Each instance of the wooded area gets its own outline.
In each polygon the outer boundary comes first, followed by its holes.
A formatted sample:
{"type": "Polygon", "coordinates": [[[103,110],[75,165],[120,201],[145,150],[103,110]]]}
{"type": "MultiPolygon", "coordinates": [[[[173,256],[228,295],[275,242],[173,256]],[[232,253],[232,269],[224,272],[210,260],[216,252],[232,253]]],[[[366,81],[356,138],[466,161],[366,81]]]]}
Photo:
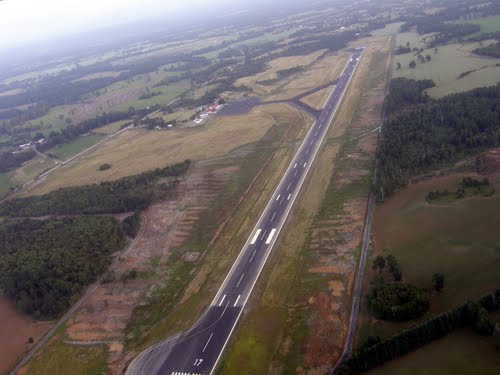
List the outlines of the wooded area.
{"type": "Polygon", "coordinates": [[[95,281],[100,274],[107,270],[111,262],[111,254],[122,247],[123,241],[119,222],[110,217],[80,217],[46,221],[28,220],[4,222],[0,224],[0,287],[16,303],[17,307],[36,318],[55,318],[69,306],[86,286],[95,281]]]}
{"type": "Polygon", "coordinates": [[[191,163],[189,159],[184,162],[147,172],[122,178],[118,180],[91,185],[78,186],[59,189],[44,195],[8,200],[0,204],[0,216],[19,217],[32,217],[62,214],[95,214],[129,212],[146,208],[153,200],[164,196],[170,192],[175,185],[176,179],[186,173],[191,163]],[[168,178],[168,180],[161,182],[163,178],[168,178]]]}
{"type": "Polygon", "coordinates": [[[378,199],[381,200],[407,184],[410,178],[456,161],[468,155],[500,145],[500,85],[477,89],[464,93],[451,95],[438,100],[427,99],[421,90],[428,85],[416,81],[406,80],[406,88],[402,90],[391,90],[387,100],[389,113],[392,113],[384,124],[382,135],[378,150],[379,166],[379,176],[376,188],[378,199]],[[412,100],[414,105],[407,106],[400,103],[410,103],[412,100]],[[403,107],[397,111],[398,104],[403,107]]]}

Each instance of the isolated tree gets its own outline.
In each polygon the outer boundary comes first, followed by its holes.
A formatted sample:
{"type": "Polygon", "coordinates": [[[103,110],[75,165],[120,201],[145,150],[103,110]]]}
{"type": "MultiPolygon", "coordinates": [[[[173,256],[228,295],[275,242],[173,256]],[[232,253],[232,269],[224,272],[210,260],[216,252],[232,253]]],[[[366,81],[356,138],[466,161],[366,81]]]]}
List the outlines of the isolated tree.
{"type": "Polygon", "coordinates": [[[437,46],[436,48],[435,46],[434,51],[435,54],[438,53],[439,50],[437,46]]]}
{"type": "Polygon", "coordinates": [[[431,56],[427,54],[426,57],[425,57],[428,62],[432,61],[431,60],[431,56]]]}
{"type": "Polygon", "coordinates": [[[380,255],[376,257],[373,262],[373,269],[378,269],[380,273],[385,267],[386,261],[384,257],[380,255]]]}
{"type": "Polygon", "coordinates": [[[413,69],[414,68],[416,67],[416,63],[413,59],[409,64],[409,67],[413,69]]]}
{"type": "Polygon", "coordinates": [[[443,289],[444,285],[444,275],[441,273],[434,273],[432,276],[432,282],[435,290],[439,292],[443,289]]]}
{"type": "Polygon", "coordinates": [[[399,62],[397,62],[397,70],[400,70],[401,68],[401,63],[399,62]]]}

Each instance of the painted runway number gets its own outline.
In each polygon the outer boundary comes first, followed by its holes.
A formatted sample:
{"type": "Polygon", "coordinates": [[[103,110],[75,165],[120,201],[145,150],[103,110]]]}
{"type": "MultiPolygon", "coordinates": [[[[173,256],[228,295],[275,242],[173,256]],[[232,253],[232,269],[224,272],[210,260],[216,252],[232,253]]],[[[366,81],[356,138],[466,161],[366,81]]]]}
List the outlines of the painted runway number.
{"type": "Polygon", "coordinates": [[[197,367],[201,365],[200,364],[203,362],[203,359],[196,359],[194,365],[195,366],[197,367]]]}

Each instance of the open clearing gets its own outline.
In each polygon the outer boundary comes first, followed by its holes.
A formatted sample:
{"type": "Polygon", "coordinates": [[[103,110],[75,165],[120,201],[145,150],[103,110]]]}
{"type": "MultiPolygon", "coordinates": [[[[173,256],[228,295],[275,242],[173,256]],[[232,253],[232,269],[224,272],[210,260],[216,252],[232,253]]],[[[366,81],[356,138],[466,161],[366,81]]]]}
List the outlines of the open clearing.
{"type": "Polygon", "coordinates": [[[69,143],[65,143],[57,146],[47,151],[46,153],[50,153],[55,155],[59,160],[66,160],[97,143],[105,137],[103,134],[96,133],[78,137],[73,141],[69,143]]]}
{"type": "MultiPolygon", "coordinates": [[[[500,80],[500,66],[496,65],[500,63],[500,59],[487,58],[472,54],[471,51],[475,48],[479,47],[479,43],[470,43],[465,45],[461,44],[452,44],[443,46],[439,46],[439,50],[436,54],[433,49],[429,49],[422,52],[422,56],[431,55],[431,62],[420,63],[414,53],[395,56],[393,77],[404,77],[417,80],[426,79],[432,79],[437,86],[426,91],[433,97],[438,98],[450,94],[469,90],[475,88],[494,84],[500,80]],[[417,64],[416,68],[409,68],[409,64],[413,59],[417,64]],[[459,78],[460,74],[471,71],[471,73],[460,79],[459,78]],[[403,68],[397,70],[395,65],[399,62],[403,68]]],[[[422,37],[415,33],[406,33],[398,35],[398,46],[400,35],[413,35],[414,40],[418,40],[422,37]]],[[[401,45],[406,45],[403,39],[401,45]]],[[[411,44],[412,48],[415,44],[411,44]]]]}
{"type": "MultiPolygon", "coordinates": [[[[438,340],[400,358],[388,362],[382,366],[366,373],[368,375],[389,375],[412,374],[439,375],[443,374],[466,375],[472,374],[493,375],[500,373],[500,336],[484,337],[472,332],[471,330],[464,329],[455,332],[442,339],[438,340]]],[[[500,324],[500,316],[498,312],[493,318],[500,324]]]]}
{"type": "MultiPolygon", "coordinates": [[[[420,319],[425,319],[437,313],[445,311],[470,299],[475,300],[486,293],[497,289],[500,281],[498,270],[500,266],[500,234],[497,221],[491,219],[497,217],[500,209],[500,151],[492,151],[487,154],[491,164],[496,165],[496,172],[483,176],[479,176],[472,172],[449,175],[411,184],[377,207],[374,218],[375,252],[368,258],[364,290],[368,290],[369,284],[376,272],[370,268],[375,255],[393,254],[401,265],[404,281],[432,291],[432,273],[441,272],[445,275],[445,287],[441,293],[432,292],[430,311],[420,319]],[[428,204],[424,198],[429,191],[449,189],[455,190],[462,178],[468,176],[476,178],[488,177],[497,190],[492,197],[471,197],[448,204],[428,204]]],[[[359,337],[361,341],[369,335],[378,335],[386,337],[413,323],[394,323],[379,321],[371,317],[362,303],[359,325],[359,337]]]]}
{"type": "Polygon", "coordinates": [[[120,130],[123,125],[128,124],[132,121],[130,120],[120,120],[122,121],[117,121],[96,129],[94,130],[96,133],[107,134],[112,134],[120,130]]]}
{"type": "Polygon", "coordinates": [[[269,68],[265,71],[252,76],[241,78],[236,82],[237,86],[243,85],[249,87],[259,94],[262,95],[268,94],[280,86],[285,82],[287,82],[286,78],[273,84],[261,84],[257,83],[260,82],[277,78],[277,73],[278,71],[292,68],[300,66],[307,66],[324,54],[326,50],[319,50],[307,55],[302,55],[278,58],[270,61],[268,63],[269,68]]]}
{"type": "Polygon", "coordinates": [[[490,33],[498,31],[500,31],[500,16],[496,15],[498,16],[494,16],[482,18],[471,20],[467,20],[467,23],[480,25],[481,30],[477,33],[470,36],[473,37],[479,35],[483,33],[490,33]]]}
{"type": "Polygon", "coordinates": [[[334,89],[335,85],[333,85],[321,90],[316,92],[301,99],[301,101],[305,103],[313,108],[320,110],[323,106],[332,90],[334,89]]]}
{"type": "Polygon", "coordinates": [[[113,180],[118,178],[189,159],[195,161],[224,155],[233,149],[245,144],[252,143],[260,139],[276,121],[276,116],[282,116],[297,121],[299,115],[295,110],[283,105],[272,105],[255,109],[245,116],[218,118],[206,125],[201,127],[156,131],[138,129],[127,131],[97,147],[95,151],[83,156],[77,163],[62,167],[38,186],[28,192],[30,194],[42,194],[60,187],[96,183],[107,180],[113,180]],[[112,164],[112,168],[105,171],[98,172],[98,167],[104,163],[112,164]]]}
{"type": "Polygon", "coordinates": [[[28,340],[31,336],[36,342],[52,325],[52,322],[43,321],[37,322],[32,319],[28,316],[17,310],[9,300],[1,294],[0,297],[0,373],[4,375],[15,363],[33,344],[29,344],[28,340]]]}
{"type": "Polygon", "coordinates": [[[306,70],[296,75],[294,79],[290,82],[277,89],[276,94],[266,97],[266,100],[285,100],[296,96],[308,90],[319,86],[335,79],[339,77],[347,61],[351,57],[350,53],[345,52],[341,52],[336,54],[327,55],[312,65],[306,70]]]}

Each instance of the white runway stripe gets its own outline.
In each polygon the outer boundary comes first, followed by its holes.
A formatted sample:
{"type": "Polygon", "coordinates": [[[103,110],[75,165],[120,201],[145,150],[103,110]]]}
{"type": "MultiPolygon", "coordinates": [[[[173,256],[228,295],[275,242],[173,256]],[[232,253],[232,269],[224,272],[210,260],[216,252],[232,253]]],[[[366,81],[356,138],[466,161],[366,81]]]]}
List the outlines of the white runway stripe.
{"type": "Polygon", "coordinates": [[[250,243],[251,245],[255,244],[256,240],[257,240],[259,235],[261,231],[261,229],[258,229],[252,239],[250,243]]]}
{"type": "Polygon", "coordinates": [[[274,235],[276,231],[276,228],[273,228],[270,233],[265,243],[266,244],[270,244],[270,242],[271,242],[274,235]]]}

